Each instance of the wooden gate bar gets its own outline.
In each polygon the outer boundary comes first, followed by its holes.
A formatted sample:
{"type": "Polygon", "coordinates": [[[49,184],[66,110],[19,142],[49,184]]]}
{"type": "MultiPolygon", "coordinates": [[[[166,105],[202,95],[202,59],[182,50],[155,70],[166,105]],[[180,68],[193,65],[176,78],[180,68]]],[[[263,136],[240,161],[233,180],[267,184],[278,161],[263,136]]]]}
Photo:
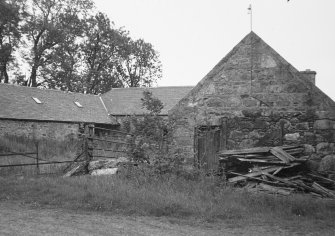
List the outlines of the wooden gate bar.
{"type": "Polygon", "coordinates": [[[115,141],[111,140],[98,138],[88,137],[88,139],[102,141],[113,143],[117,143],[129,145],[131,144],[127,142],[118,141],[115,141]]]}
{"type": "MultiPolygon", "coordinates": [[[[86,162],[84,161],[75,161],[69,160],[71,161],[61,161],[45,162],[40,162],[39,165],[55,164],[69,163],[78,162],[86,162]]],[[[25,164],[18,164],[4,165],[0,165],[0,167],[11,167],[26,166],[36,166],[36,163],[27,163],[25,164]]]]}

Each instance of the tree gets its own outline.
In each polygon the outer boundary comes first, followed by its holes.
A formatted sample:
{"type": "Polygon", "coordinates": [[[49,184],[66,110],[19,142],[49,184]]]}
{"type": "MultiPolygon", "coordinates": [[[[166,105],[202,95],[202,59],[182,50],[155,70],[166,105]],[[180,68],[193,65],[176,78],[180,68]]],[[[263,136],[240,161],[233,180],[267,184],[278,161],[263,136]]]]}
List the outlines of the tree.
{"type": "Polygon", "coordinates": [[[40,86],[70,91],[95,94],[107,92],[113,87],[127,87],[150,86],[161,77],[161,64],[158,58],[158,54],[150,44],[141,39],[135,41],[129,37],[129,33],[120,28],[116,28],[106,15],[99,12],[93,16],[93,0],[0,0],[1,11],[5,13],[0,16],[1,71],[0,83],[3,78],[8,82],[7,68],[8,64],[14,65],[19,62],[13,60],[12,54],[13,50],[18,44],[19,40],[13,41],[13,35],[17,35],[17,39],[22,33],[21,48],[20,52],[31,69],[28,81],[20,70],[12,71],[16,82],[22,85],[35,87],[40,86]],[[20,3],[26,3],[25,14],[20,23],[20,18],[14,18],[18,15],[17,11],[12,14],[6,9],[12,6],[8,3],[20,3]],[[11,41],[10,45],[3,40],[6,36],[11,41]],[[7,31],[3,31],[5,24],[10,26],[7,31]]]}
{"type": "MultiPolygon", "coordinates": [[[[71,25],[64,27],[68,31],[62,41],[57,46],[57,50],[53,50],[50,55],[50,63],[46,64],[42,66],[40,72],[44,79],[43,85],[47,87],[55,89],[59,89],[65,91],[82,92],[81,72],[81,59],[80,40],[83,34],[83,20],[73,18],[71,25]]],[[[66,21],[64,18],[64,24],[66,21]]]]}
{"type": "Polygon", "coordinates": [[[115,74],[116,72],[116,68],[120,61],[119,52],[119,48],[125,36],[123,31],[119,29],[114,29],[111,27],[111,23],[107,16],[101,13],[99,13],[87,20],[84,26],[84,40],[81,45],[81,49],[83,56],[83,63],[85,66],[85,72],[83,84],[85,92],[95,94],[107,92],[113,87],[122,87],[122,83],[115,74]]]}
{"type": "Polygon", "coordinates": [[[60,45],[66,39],[67,34],[71,33],[72,25],[77,22],[79,17],[83,15],[93,7],[91,0],[65,0],[61,1],[55,0],[29,0],[30,6],[29,15],[26,19],[25,23],[23,27],[23,31],[26,35],[30,43],[31,47],[30,54],[27,58],[31,68],[31,72],[28,84],[28,86],[36,87],[42,83],[37,83],[37,75],[39,68],[48,65],[53,56],[53,51],[56,50],[56,46],[60,45]]]}
{"type": "Polygon", "coordinates": [[[61,42],[57,45],[57,49],[50,53],[50,62],[41,66],[41,73],[45,81],[45,86],[58,89],[85,93],[96,94],[107,92],[113,87],[120,87],[127,86],[132,87],[145,86],[149,86],[160,77],[161,68],[157,53],[153,49],[151,45],[141,40],[133,41],[123,29],[117,29],[105,14],[99,12],[95,15],[81,20],[72,26],[71,33],[66,34],[61,42]]]}
{"type": "Polygon", "coordinates": [[[161,62],[160,62],[158,53],[155,51],[150,43],[146,43],[143,39],[135,40],[135,41],[129,38],[122,46],[121,51],[121,55],[123,59],[122,64],[118,66],[118,73],[125,86],[132,87],[137,87],[144,86],[149,87],[159,79],[162,75],[161,62]]]}
{"type": "Polygon", "coordinates": [[[19,28],[20,18],[22,2],[18,1],[12,1],[0,0],[0,82],[8,83],[9,79],[8,72],[7,72],[9,64],[14,61],[13,52],[17,47],[21,36],[19,28]]]}

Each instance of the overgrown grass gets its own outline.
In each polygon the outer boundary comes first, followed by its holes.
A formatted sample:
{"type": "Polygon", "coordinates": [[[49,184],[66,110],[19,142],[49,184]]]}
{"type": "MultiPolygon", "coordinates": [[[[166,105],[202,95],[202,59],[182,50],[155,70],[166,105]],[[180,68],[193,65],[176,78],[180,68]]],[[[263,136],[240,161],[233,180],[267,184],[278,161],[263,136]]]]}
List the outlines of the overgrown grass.
{"type": "MultiPolygon", "coordinates": [[[[46,161],[52,161],[73,160],[75,156],[79,143],[80,142],[75,140],[71,141],[56,141],[44,139],[38,141],[38,151],[41,162],[46,161]]],[[[19,137],[10,135],[5,135],[7,136],[0,137],[0,153],[9,153],[14,152],[21,153],[32,152],[36,152],[36,142],[32,139],[23,136],[19,137]]],[[[37,173],[36,166],[25,166],[23,167],[6,167],[0,168],[0,175],[4,176],[7,175],[19,174],[22,175],[34,175],[37,173]]],[[[17,156],[0,157],[0,165],[7,165],[20,164],[35,163],[36,161],[32,158],[27,157],[20,155],[15,155],[17,156]]],[[[56,164],[49,165],[40,165],[40,172],[45,173],[57,172],[61,171],[64,167],[64,165],[56,164]]],[[[36,155],[32,154],[29,156],[36,157],[36,155]]]]}
{"type": "Polygon", "coordinates": [[[43,205],[50,205],[74,209],[82,209],[104,211],[116,213],[155,216],[163,216],[198,219],[208,222],[221,220],[236,222],[253,219],[269,220],[277,222],[282,220],[289,221],[301,221],[301,219],[319,221],[332,226],[335,221],[335,202],[316,199],[307,196],[295,195],[287,197],[259,194],[255,194],[225,186],[212,179],[204,178],[193,180],[182,178],[172,174],[161,176],[149,176],[145,173],[138,171],[116,176],[85,176],[66,178],[11,179],[0,178],[0,199],[8,199],[19,200],[29,203],[35,203],[43,205]]]}
{"type": "MultiPolygon", "coordinates": [[[[46,159],[62,158],[66,158],[73,157],[77,149],[78,141],[74,140],[70,141],[69,140],[63,141],[59,141],[44,139],[40,139],[42,140],[38,140],[38,145],[40,157],[46,159]]],[[[16,152],[35,152],[36,150],[35,141],[32,139],[23,136],[19,137],[17,136],[7,135],[0,138],[0,153],[9,152],[9,151],[16,152]]]]}
{"type": "MultiPolygon", "coordinates": [[[[67,178],[55,177],[24,178],[10,177],[0,177],[0,200],[15,200],[28,203],[74,209],[92,210],[124,214],[133,214],[137,215],[177,217],[179,219],[194,219],[206,222],[220,221],[231,222],[235,225],[247,222],[264,222],[277,225],[283,223],[298,226],[304,225],[306,231],[316,222],[321,222],[318,226],[334,228],[335,216],[335,201],[328,201],[301,195],[280,196],[251,193],[243,190],[224,185],[222,181],[199,174],[193,176],[177,174],[158,174],[157,169],[137,168],[124,168],[118,176],[84,176],[67,178]]],[[[50,160],[57,158],[73,158],[77,145],[73,143],[43,141],[40,145],[41,156],[50,160]]],[[[8,136],[0,140],[0,152],[13,151],[19,152],[34,151],[34,144],[32,140],[8,136]]]]}

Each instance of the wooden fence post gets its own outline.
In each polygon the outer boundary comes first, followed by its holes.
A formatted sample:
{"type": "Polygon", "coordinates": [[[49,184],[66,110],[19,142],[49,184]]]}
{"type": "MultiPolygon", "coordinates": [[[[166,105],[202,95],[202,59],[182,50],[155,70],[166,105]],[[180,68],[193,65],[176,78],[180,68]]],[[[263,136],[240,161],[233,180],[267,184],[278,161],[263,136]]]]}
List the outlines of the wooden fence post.
{"type": "Polygon", "coordinates": [[[37,170],[37,174],[40,174],[39,163],[39,143],[36,139],[35,143],[36,149],[36,162],[37,170]]]}
{"type": "Polygon", "coordinates": [[[87,140],[87,147],[86,145],[87,149],[86,148],[87,152],[87,160],[90,161],[93,159],[93,153],[94,145],[93,141],[94,143],[93,137],[94,139],[94,127],[93,125],[89,125],[88,128],[88,136],[86,140],[87,140]]]}

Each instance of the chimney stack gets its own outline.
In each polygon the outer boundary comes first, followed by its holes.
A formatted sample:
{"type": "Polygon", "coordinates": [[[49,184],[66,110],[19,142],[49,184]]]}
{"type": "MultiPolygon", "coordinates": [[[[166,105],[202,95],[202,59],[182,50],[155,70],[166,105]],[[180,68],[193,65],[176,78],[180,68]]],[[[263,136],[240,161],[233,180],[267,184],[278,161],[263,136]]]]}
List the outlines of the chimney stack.
{"type": "Polygon", "coordinates": [[[306,71],[300,71],[300,74],[307,80],[308,80],[315,85],[315,83],[316,71],[312,71],[309,69],[304,70],[306,71]]]}

